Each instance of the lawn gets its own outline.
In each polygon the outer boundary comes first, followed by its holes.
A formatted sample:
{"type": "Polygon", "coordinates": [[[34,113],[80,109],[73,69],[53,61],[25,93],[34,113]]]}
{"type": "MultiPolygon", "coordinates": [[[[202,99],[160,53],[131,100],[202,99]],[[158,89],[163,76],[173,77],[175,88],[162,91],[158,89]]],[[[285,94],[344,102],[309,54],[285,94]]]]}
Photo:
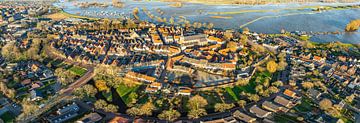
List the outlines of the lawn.
{"type": "Polygon", "coordinates": [[[277,123],[296,123],[297,122],[296,117],[291,116],[284,114],[278,114],[274,116],[274,121],[277,123]]]}
{"type": "Polygon", "coordinates": [[[10,114],[10,112],[7,112],[2,115],[0,117],[4,122],[5,123],[13,123],[15,118],[15,117],[10,114]]]}
{"type": "Polygon", "coordinates": [[[204,92],[200,94],[200,95],[206,99],[208,103],[208,105],[204,108],[209,109],[213,109],[215,104],[217,103],[221,103],[222,102],[220,98],[216,93],[217,92],[204,92]]]}
{"type": "Polygon", "coordinates": [[[50,62],[51,65],[56,67],[57,68],[65,66],[65,64],[62,60],[58,59],[54,60],[50,62]]]}
{"type": "Polygon", "coordinates": [[[303,97],[301,102],[302,103],[296,106],[295,107],[296,110],[302,112],[308,112],[313,111],[311,110],[315,107],[312,106],[313,102],[312,103],[311,99],[304,97],[303,97]]]}
{"type": "Polygon", "coordinates": [[[129,97],[129,96],[132,92],[136,92],[139,88],[141,86],[130,87],[124,86],[126,85],[123,85],[119,86],[116,90],[116,91],[125,103],[128,104],[131,100],[129,97]]]}
{"type": "Polygon", "coordinates": [[[87,70],[78,66],[71,66],[73,67],[69,68],[70,71],[75,74],[79,76],[83,76],[87,71],[87,70]]]}
{"type": "Polygon", "coordinates": [[[109,92],[103,91],[102,94],[106,99],[107,101],[112,102],[112,94],[110,90],[109,92]]]}
{"type": "Polygon", "coordinates": [[[232,100],[238,101],[239,99],[238,100],[238,95],[235,94],[232,88],[228,87],[225,88],[225,89],[228,94],[234,99],[232,100]]]}

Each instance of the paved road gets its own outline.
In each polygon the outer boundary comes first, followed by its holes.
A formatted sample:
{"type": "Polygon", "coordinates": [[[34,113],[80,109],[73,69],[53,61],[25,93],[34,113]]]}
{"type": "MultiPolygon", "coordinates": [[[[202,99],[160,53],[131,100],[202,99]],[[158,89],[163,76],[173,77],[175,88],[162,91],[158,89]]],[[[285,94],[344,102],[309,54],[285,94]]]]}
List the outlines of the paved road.
{"type": "Polygon", "coordinates": [[[95,76],[94,69],[95,68],[91,67],[86,70],[88,70],[86,74],[85,74],[80,78],[76,81],[68,86],[68,87],[63,89],[58,92],[61,94],[63,94],[70,95],[75,89],[80,87],[84,85],[89,81],[95,76]]]}

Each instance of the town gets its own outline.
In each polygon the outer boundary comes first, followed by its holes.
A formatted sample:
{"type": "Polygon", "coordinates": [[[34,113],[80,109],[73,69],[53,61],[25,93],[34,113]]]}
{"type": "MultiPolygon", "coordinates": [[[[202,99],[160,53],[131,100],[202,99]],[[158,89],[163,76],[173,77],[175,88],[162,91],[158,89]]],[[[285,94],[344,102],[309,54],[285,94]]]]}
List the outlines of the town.
{"type": "Polygon", "coordinates": [[[114,123],[141,122],[165,122],[240,123],[292,123],[299,122],[322,123],[356,123],[360,121],[360,45],[337,42],[323,43],[312,42],[306,32],[281,30],[280,34],[265,34],[253,32],[248,28],[237,30],[231,29],[225,30],[213,27],[211,23],[199,24],[186,24],[182,25],[142,21],[135,18],[122,18],[116,19],[106,18],[96,19],[64,14],[62,10],[56,7],[52,6],[51,2],[37,2],[1,1],[0,6],[0,45],[1,49],[0,64],[0,122],[43,122],[58,123],[69,122],[84,123],[107,122],[114,123]],[[67,17],[52,16],[60,13],[67,17]]]}

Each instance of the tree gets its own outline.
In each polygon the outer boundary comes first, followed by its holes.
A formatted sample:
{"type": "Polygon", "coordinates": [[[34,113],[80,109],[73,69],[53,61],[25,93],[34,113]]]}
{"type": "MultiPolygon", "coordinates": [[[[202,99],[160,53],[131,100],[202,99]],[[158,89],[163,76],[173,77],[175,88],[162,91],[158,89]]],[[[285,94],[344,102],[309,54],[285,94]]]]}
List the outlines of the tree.
{"type": "Polygon", "coordinates": [[[190,110],[193,109],[197,109],[204,108],[208,103],[206,99],[199,95],[195,95],[195,96],[190,98],[188,102],[187,106],[190,110]]]}
{"type": "Polygon", "coordinates": [[[169,23],[172,25],[176,24],[175,23],[174,17],[172,17],[169,19],[169,23]]]}
{"type": "Polygon", "coordinates": [[[278,87],[283,86],[283,82],[281,81],[275,81],[277,82],[273,82],[272,85],[278,87]]]}
{"type": "Polygon", "coordinates": [[[250,33],[250,31],[248,27],[245,27],[243,30],[243,34],[250,33]]]}
{"type": "Polygon", "coordinates": [[[18,47],[16,47],[15,43],[9,42],[11,43],[8,43],[4,46],[2,47],[1,54],[6,60],[11,61],[19,60],[21,55],[21,53],[18,47]]]}
{"type": "Polygon", "coordinates": [[[1,81],[0,84],[0,92],[1,92],[6,96],[9,98],[13,99],[14,97],[15,99],[15,90],[13,89],[8,88],[6,84],[5,83],[1,81]]]}
{"type": "Polygon", "coordinates": [[[24,100],[23,99],[21,103],[22,107],[22,112],[23,110],[22,115],[28,116],[36,112],[38,108],[38,106],[31,102],[25,99],[24,100]]]}
{"type": "Polygon", "coordinates": [[[255,91],[259,93],[259,92],[263,91],[263,85],[258,85],[255,87],[255,91]]]}
{"type": "Polygon", "coordinates": [[[116,106],[112,104],[108,104],[105,108],[104,106],[104,111],[109,112],[116,113],[118,110],[118,106],[116,106]]]}
{"type": "Polygon", "coordinates": [[[71,83],[75,80],[76,75],[69,71],[62,68],[57,68],[55,71],[55,76],[57,76],[59,82],[63,85],[67,85],[71,83]]]}
{"type": "Polygon", "coordinates": [[[138,108],[137,107],[133,107],[129,109],[127,109],[126,113],[131,116],[138,116],[142,115],[142,111],[138,108]]]}
{"type": "Polygon", "coordinates": [[[191,110],[188,113],[188,117],[192,119],[199,118],[199,117],[207,114],[205,109],[204,108],[208,103],[206,99],[205,99],[199,95],[195,95],[195,96],[190,98],[188,102],[187,107],[191,110]]]}
{"type": "Polygon", "coordinates": [[[348,23],[345,29],[345,31],[350,32],[352,32],[358,30],[360,26],[360,19],[356,20],[352,20],[349,24],[348,23]]]}
{"type": "Polygon", "coordinates": [[[266,67],[269,72],[272,73],[276,72],[277,66],[278,66],[276,62],[273,60],[272,60],[268,62],[266,67]]]}
{"type": "Polygon", "coordinates": [[[201,117],[202,116],[207,115],[207,113],[205,109],[201,108],[202,109],[194,109],[189,111],[188,113],[188,117],[191,119],[196,119],[201,117]]]}
{"type": "Polygon", "coordinates": [[[244,100],[240,100],[237,102],[240,107],[243,108],[245,107],[246,103],[246,101],[244,100]]]}
{"type": "Polygon", "coordinates": [[[314,84],[311,82],[303,82],[302,85],[305,89],[309,89],[314,87],[314,84]]]}
{"type": "Polygon", "coordinates": [[[252,101],[256,102],[260,100],[260,97],[256,94],[252,94],[247,98],[251,101],[252,101]]]}
{"type": "Polygon", "coordinates": [[[333,104],[332,103],[329,99],[324,99],[319,102],[320,108],[320,109],[324,110],[328,110],[328,109],[332,108],[333,104]]]}
{"type": "Polygon", "coordinates": [[[85,85],[81,87],[76,89],[74,93],[75,93],[75,95],[81,98],[84,98],[95,97],[96,93],[98,92],[96,88],[92,85],[88,84],[85,85]]]}
{"type": "Polygon", "coordinates": [[[104,109],[104,106],[105,108],[108,104],[105,100],[99,99],[101,100],[98,100],[94,103],[94,107],[97,109],[104,109]]]}
{"type": "Polygon", "coordinates": [[[288,64],[284,61],[280,61],[277,67],[278,70],[285,70],[288,64]]]}
{"type": "Polygon", "coordinates": [[[257,44],[252,44],[251,49],[252,50],[259,53],[263,53],[267,50],[264,49],[266,48],[261,45],[257,44]]]}
{"type": "Polygon", "coordinates": [[[95,85],[98,90],[101,91],[109,91],[109,87],[108,89],[106,82],[103,80],[97,80],[96,82],[95,80],[95,85]]]}
{"type": "Polygon", "coordinates": [[[341,116],[341,115],[340,111],[333,107],[330,108],[325,111],[333,117],[337,118],[341,116]]]}
{"type": "Polygon", "coordinates": [[[171,121],[171,122],[179,118],[181,115],[178,111],[172,109],[168,110],[162,111],[162,113],[158,115],[158,118],[162,120],[164,120],[171,121]]]}
{"type": "Polygon", "coordinates": [[[271,86],[266,90],[270,92],[268,93],[275,93],[279,92],[279,89],[278,88],[274,86],[271,86]]]}
{"type": "Polygon", "coordinates": [[[346,96],[345,101],[351,103],[352,103],[355,97],[355,95],[353,94],[349,95],[351,96],[346,96]]]}
{"type": "Polygon", "coordinates": [[[270,79],[269,78],[265,78],[263,84],[264,87],[268,87],[270,84],[270,79]]]}
{"type": "Polygon", "coordinates": [[[247,35],[240,35],[240,43],[243,45],[247,45],[248,38],[247,35]]]}
{"type": "Polygon", "coordinates": [[[150,116],[152,115],[153,110],[155,110],[155,107],[152,102],[148,102],[146,103],[140,107],[140,111],[141,110],[143,115],[150,116]]]}
{"type": "Polygon", "coordinates": [[[230,109],[234,107],[234,104],[230,103],[232,104],[222,103],[216,103],[214,107],[216,112],[223,112],[230,109]]]}
{"type": "Polygon", "coordinates": [[[208,29],[212,29],[214,26],[214,24],[212,23],[208,23],[207,27],[208,29]]]}
{"type": "Polygon", "coordinates": [[[236,85],[243,86],[247,85],[249,82],[247,79],[243,79],[239,78],[236,83],[236,85]]]}
{"type": "Polygon", "coordinates": [[[139,8],[137,7],[135,8],[134,8],[132,12],[135,19],[139,20],[138,14],[139,12],[139,8]]]}

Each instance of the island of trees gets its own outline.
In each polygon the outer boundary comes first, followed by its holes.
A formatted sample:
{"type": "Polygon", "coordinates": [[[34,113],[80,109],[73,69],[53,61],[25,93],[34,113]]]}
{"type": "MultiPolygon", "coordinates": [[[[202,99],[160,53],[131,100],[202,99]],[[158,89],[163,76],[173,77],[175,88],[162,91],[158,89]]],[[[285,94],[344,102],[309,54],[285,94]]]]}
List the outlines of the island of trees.
{"type": "Polygon", "coordinates": [[[350,32],[357,31],[359,29],[360,25],[360,19],[355,20],[351,21],[349,24],[348,23],[345,29],[345,31],[350,32]]]}

